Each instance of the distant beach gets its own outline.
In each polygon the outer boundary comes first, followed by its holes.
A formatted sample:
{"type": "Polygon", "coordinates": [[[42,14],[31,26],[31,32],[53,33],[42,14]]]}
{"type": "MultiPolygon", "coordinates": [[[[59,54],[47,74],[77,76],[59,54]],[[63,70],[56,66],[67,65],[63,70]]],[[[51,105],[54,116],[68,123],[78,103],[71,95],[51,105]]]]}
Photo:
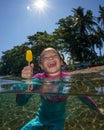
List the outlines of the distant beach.
{"type": "Polygon", "coordinates": [[[91,67],[84,69],[80,70],[76,70],[69,73],[73,74],[78,74],[91,73],[95,73],[93,72],[97,73],[104,72],[104,65],[102,66],[91,67]]]}

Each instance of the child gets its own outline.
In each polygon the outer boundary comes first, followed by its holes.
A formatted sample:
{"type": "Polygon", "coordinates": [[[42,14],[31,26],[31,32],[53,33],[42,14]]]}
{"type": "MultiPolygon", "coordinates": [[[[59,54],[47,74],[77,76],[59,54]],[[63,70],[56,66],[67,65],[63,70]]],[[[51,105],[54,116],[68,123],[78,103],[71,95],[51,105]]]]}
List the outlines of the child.
{"type": "MultiPolygon", "coordinates": [[[[22,128],[21,130],[45,130],[46,127],[49,130],[63,130],[64,128],[64,124],[66,115],[66,111],[65,109],[66,103],[68,96],[66,95],[55,96],[49,95],[51,96],[40,95],[41,99],[41,103],[40,108],[39,108],[35,118],[33,119],[22,128]]],[[[43,73],[40,73],[33,75],[33,72],[34,64],[32,64],[29,66],[24,67],[24,68],[22,71],[22,77],[25,78],[59,78],[65,76],[71,76],[71,74],[69,73],[63,72],[61,71],[61,67],[63,63],[63,61],[59,53],[53,48],[45,48],[40,55],[40,58],[39,65],[43,71],[43,73]]],[[[20,105],[24,105],[32,95],[30,94],[17,94],[17,96],[16,100],[19,106],[20,105]]],[[[92,105],[96,110],[97,106],[93,101],[89,99],[93,105],[92,105]]],[[[83,98],[81,97],[78,98],[85,102],[85,99],[86,101],[88,97],[87,96],[83,98]]],[[[90,102],[86,102],[87,106],[89,103],[90,102]]]]}

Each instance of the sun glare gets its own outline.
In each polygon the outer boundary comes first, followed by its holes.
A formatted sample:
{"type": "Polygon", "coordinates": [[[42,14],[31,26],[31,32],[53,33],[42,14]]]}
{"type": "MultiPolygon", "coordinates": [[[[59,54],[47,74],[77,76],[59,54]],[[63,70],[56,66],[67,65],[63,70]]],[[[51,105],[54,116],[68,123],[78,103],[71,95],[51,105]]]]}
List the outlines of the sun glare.
{"type": "Polygon", "coordinates": [[[42,0],[37,0],[34,4],[35,7],[40,10],[44,9],[46,5],[44,1],[42,0]]]}
{"type": "Polygon", "coordinates": [[[36,11],[41,12],[46,12],[44,11],[48,8],[48,4],[46,0],[35,0],[33,4],[34,9],[36,9],[36,11]]]}
{"type": "Polygon", "coordinates": [[[41,13],[45,13],[46,12],[49,7],[50,9],[49,2],[46,0],[32,0],[32,3],[31,4],[27,6],[27,10],[30,11],[34,11],[35,9],[35,12],[41,14],[41,13]]]}

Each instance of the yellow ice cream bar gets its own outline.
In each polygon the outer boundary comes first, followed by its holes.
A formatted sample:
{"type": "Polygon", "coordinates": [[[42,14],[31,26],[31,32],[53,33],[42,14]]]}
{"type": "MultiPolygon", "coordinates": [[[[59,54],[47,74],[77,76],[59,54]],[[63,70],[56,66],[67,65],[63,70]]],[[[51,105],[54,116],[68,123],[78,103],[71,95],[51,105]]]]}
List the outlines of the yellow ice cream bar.
{"type": "Polygon", "coordinates": [[[26,59],[29,63],[30,62],[33,60],[32,51],[31,50],[27,50],[26,53],[26,59]]]}

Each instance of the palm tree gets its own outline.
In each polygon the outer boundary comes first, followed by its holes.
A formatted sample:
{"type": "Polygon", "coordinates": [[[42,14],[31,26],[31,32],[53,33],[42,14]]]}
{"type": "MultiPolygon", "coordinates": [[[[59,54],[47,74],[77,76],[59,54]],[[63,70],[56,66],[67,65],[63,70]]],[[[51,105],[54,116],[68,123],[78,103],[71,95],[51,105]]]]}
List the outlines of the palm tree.
{"type": "Polygon", "coordinates": [[[101,57],[102,55],[101,49],[103,48],[104,42],[104,32],[98,25],[97,30],[95,34],[95,40],[96,38],[95,43],[97,48],[99,48],[99,53],[101,57]]]}
{"type": "Polygon", "coordinates": [[[84,34],[88,34],[91,32],[89,31],[94,31],[95,29],[94,30],[94,25],[97,25],[95,21],[94,20],[94,16],[93,18],[92,11],[91,10],[87,10],[86,14],[84,14],[84,8],[80,7],[79,6],[76,10],[74,7],[73,12],[74,12],[75,26],[74,24],[75,28],[78,28],[76,29],[80,32],[79,33],[84,34]]]}
{"type": "Polygon", "coordinates": [[[76,34],[77,37],[76,40],[78,43],[79,45],[80,43],[80,49],[82,52],[81,51],[82,55],[82,59],[84,60],[87,55],[88,59],[90,57],[96,55],[94,48],[93,42],[90,38],[90,34],[93,33],[95,33],[96,30],[95,27],[97,24],[95,21],[95,16],[94,18],[91,10],[87,10],[87,11],[84,15],[84,9],[82,7],[78,7],[76,10],[74,7],[73,11],[74,13],[74,17],[73,15],[75,23],[74,24],[74,29],[75,27],[77,34],[76,32],[77,36],[76,34]]]}
{"type": "Polygon", "coordinates": [[[100,4],[99,6],[99,12],[100,16],[98,18],[98,22],[100,23],[101,27],[103,27],[104,30],[104,6],[103,8],[100,4]]]}
{"type": "Polygon", "coordinates": [[[104,46],[104,30],[103,32],[104,28],[104,6],[103,8],[100,4],[99,7],[99,12],[100,16],[98,17],[97,18],[99,25],[99,27],[97,29],[97,36],[99,40],[98,41],[97,48],[98,46],[100,53],[100,57],[102,55],[101,52],[101,50],[104,46]]]}

